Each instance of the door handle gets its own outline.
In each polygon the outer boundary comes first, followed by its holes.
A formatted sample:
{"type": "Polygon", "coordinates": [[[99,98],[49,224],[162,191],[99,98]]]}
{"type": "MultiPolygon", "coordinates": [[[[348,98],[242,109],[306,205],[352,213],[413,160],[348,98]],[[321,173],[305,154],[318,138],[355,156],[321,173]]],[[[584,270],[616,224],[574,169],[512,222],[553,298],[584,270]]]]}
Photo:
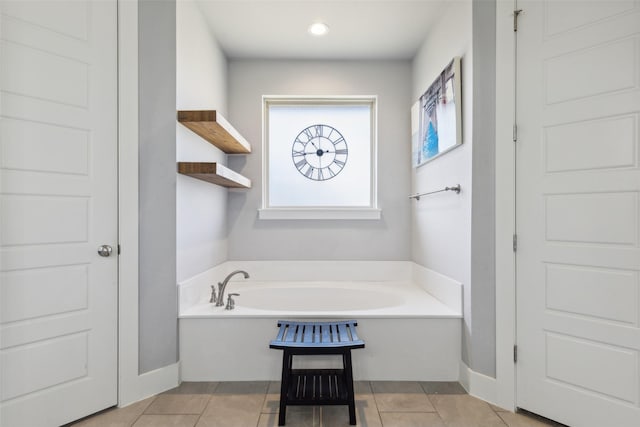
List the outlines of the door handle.
{"type": "Polygon", "coordinates": [[[98,248],[98,254],[103,257],[109,257],[111,254],[113,250],[111,246],[107,245],[103,245],[98,248]]]}

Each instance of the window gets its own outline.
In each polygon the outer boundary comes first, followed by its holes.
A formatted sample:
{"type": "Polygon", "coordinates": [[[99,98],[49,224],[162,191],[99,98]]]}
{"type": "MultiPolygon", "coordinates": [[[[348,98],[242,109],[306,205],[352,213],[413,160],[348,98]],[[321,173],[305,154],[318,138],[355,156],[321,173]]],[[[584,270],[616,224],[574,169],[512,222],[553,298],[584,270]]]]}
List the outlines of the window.
{"type": "Polygon", "coordinates": [[[260,219],[380,219],[380,211],[377,206],[376,183],[376,96],[352,97],[290,97],[264,96],[263,101],[263,200],[259,215],[260,219]]]}

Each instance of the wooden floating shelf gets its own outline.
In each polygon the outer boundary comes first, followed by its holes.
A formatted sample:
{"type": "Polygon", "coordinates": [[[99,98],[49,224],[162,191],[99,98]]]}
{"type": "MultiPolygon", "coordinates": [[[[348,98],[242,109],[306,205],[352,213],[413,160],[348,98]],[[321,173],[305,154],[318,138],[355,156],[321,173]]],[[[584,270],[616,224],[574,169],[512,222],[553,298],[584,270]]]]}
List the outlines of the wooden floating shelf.
{"type": "Polygon", "coordinates": [[[214,110],[198,110],[194,111],[177,111],[177,120],[182,124],[227,154],[247,154],[251,152],[251,147],[248,141],[221,115],[214,110]]]}
{"type": "Polygon", "coordinates": [[[193,162],[178,162],[178,173],[186,175],[211,183],[226,187],[235,188],[251,188],[251,180],[238,173],[231,170],[224,166],[217,163],[193,162]]]}

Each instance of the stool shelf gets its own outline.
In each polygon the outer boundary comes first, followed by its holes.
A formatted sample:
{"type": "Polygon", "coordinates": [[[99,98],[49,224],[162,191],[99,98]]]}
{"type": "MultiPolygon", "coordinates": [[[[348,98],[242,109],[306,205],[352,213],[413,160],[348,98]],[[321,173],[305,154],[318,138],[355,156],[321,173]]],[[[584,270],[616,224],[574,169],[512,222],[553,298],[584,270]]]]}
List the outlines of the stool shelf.
{"type": "Polygon", "coordinates": [[[297,370],[293,369],[289,381],[289,386],[287,392],[287,405],[349,405],[349,400],[348,389],[344,379],[344,370],[340,369],[313,369],[297,370]]]}

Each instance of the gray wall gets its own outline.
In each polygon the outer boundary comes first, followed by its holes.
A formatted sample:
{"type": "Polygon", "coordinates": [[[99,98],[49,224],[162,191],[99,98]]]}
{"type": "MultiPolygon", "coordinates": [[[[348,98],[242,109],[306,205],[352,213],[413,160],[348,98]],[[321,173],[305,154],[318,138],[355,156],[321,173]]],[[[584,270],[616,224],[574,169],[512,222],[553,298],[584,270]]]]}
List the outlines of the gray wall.
{"type": "Polygon", "coordinates": [[[139,372],[143,373],[175,363],[177,359],[177,304],[176,281],[176,167],[175,129],[176,105],[176,7],[175,0],[142,0],[138,2],[139,24],[139,372]]]}
{"type": "Polygon", "coordinates": [[[496,41],[495,36],[496,4],[495,0],[475,0],[473,4],[472,21],[473,53],[473,124],[472,171],[472,212],[471,235],[471,309],[473,321],[473,333],[470,338],[472,353],[471,366],[474,371],[494,377],[496,373],[496,328],[495,305],[495,104],[495,91],[496,87],[495,74],[496,41]]]}
{"type": "Polygon", "coordinates": [[[410,90],[411,68],[409,61],[365,62],[234,60],[229,62],[229,103],[230,121],[251,142],[253,151],[249,156],[229,156],[230,167],[253,180],[253,189],[229,192],[228,203],[229,260],[306,260],[311,259],[334,260],[409,260],[410,226],[409,222],[410,158],[410,90]],[[378,198],[382,213],[382,220],[257,220],[257,211],[261,204],[262,168],[262,95],[378,95],[378,198]]]}

